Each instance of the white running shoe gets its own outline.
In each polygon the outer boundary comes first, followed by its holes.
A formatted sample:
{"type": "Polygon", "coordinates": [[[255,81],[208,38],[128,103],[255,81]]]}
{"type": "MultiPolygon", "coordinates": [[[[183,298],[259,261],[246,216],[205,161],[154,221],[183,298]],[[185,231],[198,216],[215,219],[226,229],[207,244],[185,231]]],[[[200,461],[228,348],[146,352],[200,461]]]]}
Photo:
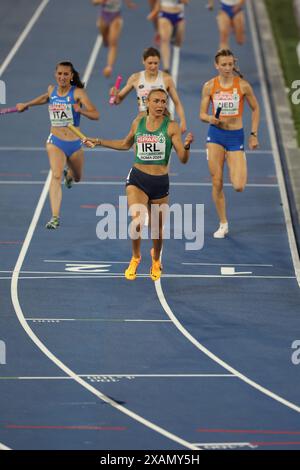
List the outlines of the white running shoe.
{"type": "Polygon", "coordinates": [[[224,223],[220,223],[218,230],[213,234],[213,237],[216,238],[225,238],[225,235],[228,234],[229,231],[228,226],[228,222],[224,223]]]}

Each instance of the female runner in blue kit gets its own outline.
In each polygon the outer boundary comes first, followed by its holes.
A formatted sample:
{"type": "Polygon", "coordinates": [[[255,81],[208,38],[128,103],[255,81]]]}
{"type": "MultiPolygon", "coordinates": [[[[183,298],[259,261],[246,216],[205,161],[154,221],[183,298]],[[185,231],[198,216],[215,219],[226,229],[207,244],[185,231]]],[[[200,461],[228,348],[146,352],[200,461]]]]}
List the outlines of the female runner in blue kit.
{"type": "Polygon", "coordinates": [[[23,112],[30,107],[49,103],[49,113],[51,124],[50,134],[47,141],[46,146],[52,173],[49,192],[52,215],[50,221],[46,224],[46,228],[51,229],[55,229],[59,227],[60,223],[60,210],[62,199],[61,181],[65,166],[67,162],[68,169],[65,173],[65,183],[67,187],[71,187],[72,181],[79,182],[82,176],[84,157],[82,143],[67,126],[71,124],[79,128],[81,114],[82,115],[92,120],[99,120],[99,114],[96,108],[87,95],[78,73],[74,68],[71,62],[65,62],[57,64],[55,74],[57,85],[49,85],[47,92],[25,103],[18,103],[16,106],[19,112],[23,112]]]}

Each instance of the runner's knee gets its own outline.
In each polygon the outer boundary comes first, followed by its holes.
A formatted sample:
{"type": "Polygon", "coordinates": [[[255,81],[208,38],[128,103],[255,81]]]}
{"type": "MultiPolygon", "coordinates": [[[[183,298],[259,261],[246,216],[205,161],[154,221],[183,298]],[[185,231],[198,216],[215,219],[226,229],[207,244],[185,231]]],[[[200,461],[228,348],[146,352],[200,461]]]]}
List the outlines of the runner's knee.
{"type": "Polygon", "coordinates": [[[245,188],[245,184],[243,184],[239,182],[233,182],[233,187],[236,192],[243,192],[245,188]]]}
{"type": "Polygon", "coordinates": [[[218,192],[222,191],[223,187],[223,179],[221,177],[217,176],[213,176],[212,179],[212,181],[213,189],[217,191],[218,192]]]}
{"type": "Polygon", "coordinates": [[[52,180],[58,182],[60,182],[62,177],[62,171],[58,170],[56,170],[52,169],[52,180]]]}

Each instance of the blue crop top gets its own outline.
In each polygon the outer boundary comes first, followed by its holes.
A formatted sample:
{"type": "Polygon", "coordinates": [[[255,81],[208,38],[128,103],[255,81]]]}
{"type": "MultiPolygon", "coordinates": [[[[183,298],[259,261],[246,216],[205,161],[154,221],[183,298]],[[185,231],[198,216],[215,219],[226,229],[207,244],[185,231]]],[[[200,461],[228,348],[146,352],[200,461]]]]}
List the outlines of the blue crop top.
{"type": "Polygon", "coordinates": [[[78,127],[80,123],[80,114],[74,110],[73,106],[76,102],[74,95],[75,87],[73,85],[66,96],[59,96],[58,93],[57,87],[56,85],[49,99],[49,106],[48,106],[51,125],[54,127],[66,127],[69,123],[77,127],[78,127]]]}

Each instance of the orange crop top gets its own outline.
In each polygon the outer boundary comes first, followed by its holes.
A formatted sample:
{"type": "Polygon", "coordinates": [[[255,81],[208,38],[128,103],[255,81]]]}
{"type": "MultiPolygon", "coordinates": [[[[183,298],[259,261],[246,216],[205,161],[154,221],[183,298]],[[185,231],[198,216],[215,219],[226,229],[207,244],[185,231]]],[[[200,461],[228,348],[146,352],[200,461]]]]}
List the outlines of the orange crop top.
{"type": "Polygon", "coordinates": [[[221,105],[222,109],[220,117],[224,118],[235,117],[241,117],[243,112],[243,108],[244,96],[241,91],[240,84],[240,77],[234,77],[232,86],[229,88],[223,88],[220,83],[219,77],[215,77],[211,94],[211,100],[213,108],[213,114],[215,115],[217,108],[221,105]]]}

